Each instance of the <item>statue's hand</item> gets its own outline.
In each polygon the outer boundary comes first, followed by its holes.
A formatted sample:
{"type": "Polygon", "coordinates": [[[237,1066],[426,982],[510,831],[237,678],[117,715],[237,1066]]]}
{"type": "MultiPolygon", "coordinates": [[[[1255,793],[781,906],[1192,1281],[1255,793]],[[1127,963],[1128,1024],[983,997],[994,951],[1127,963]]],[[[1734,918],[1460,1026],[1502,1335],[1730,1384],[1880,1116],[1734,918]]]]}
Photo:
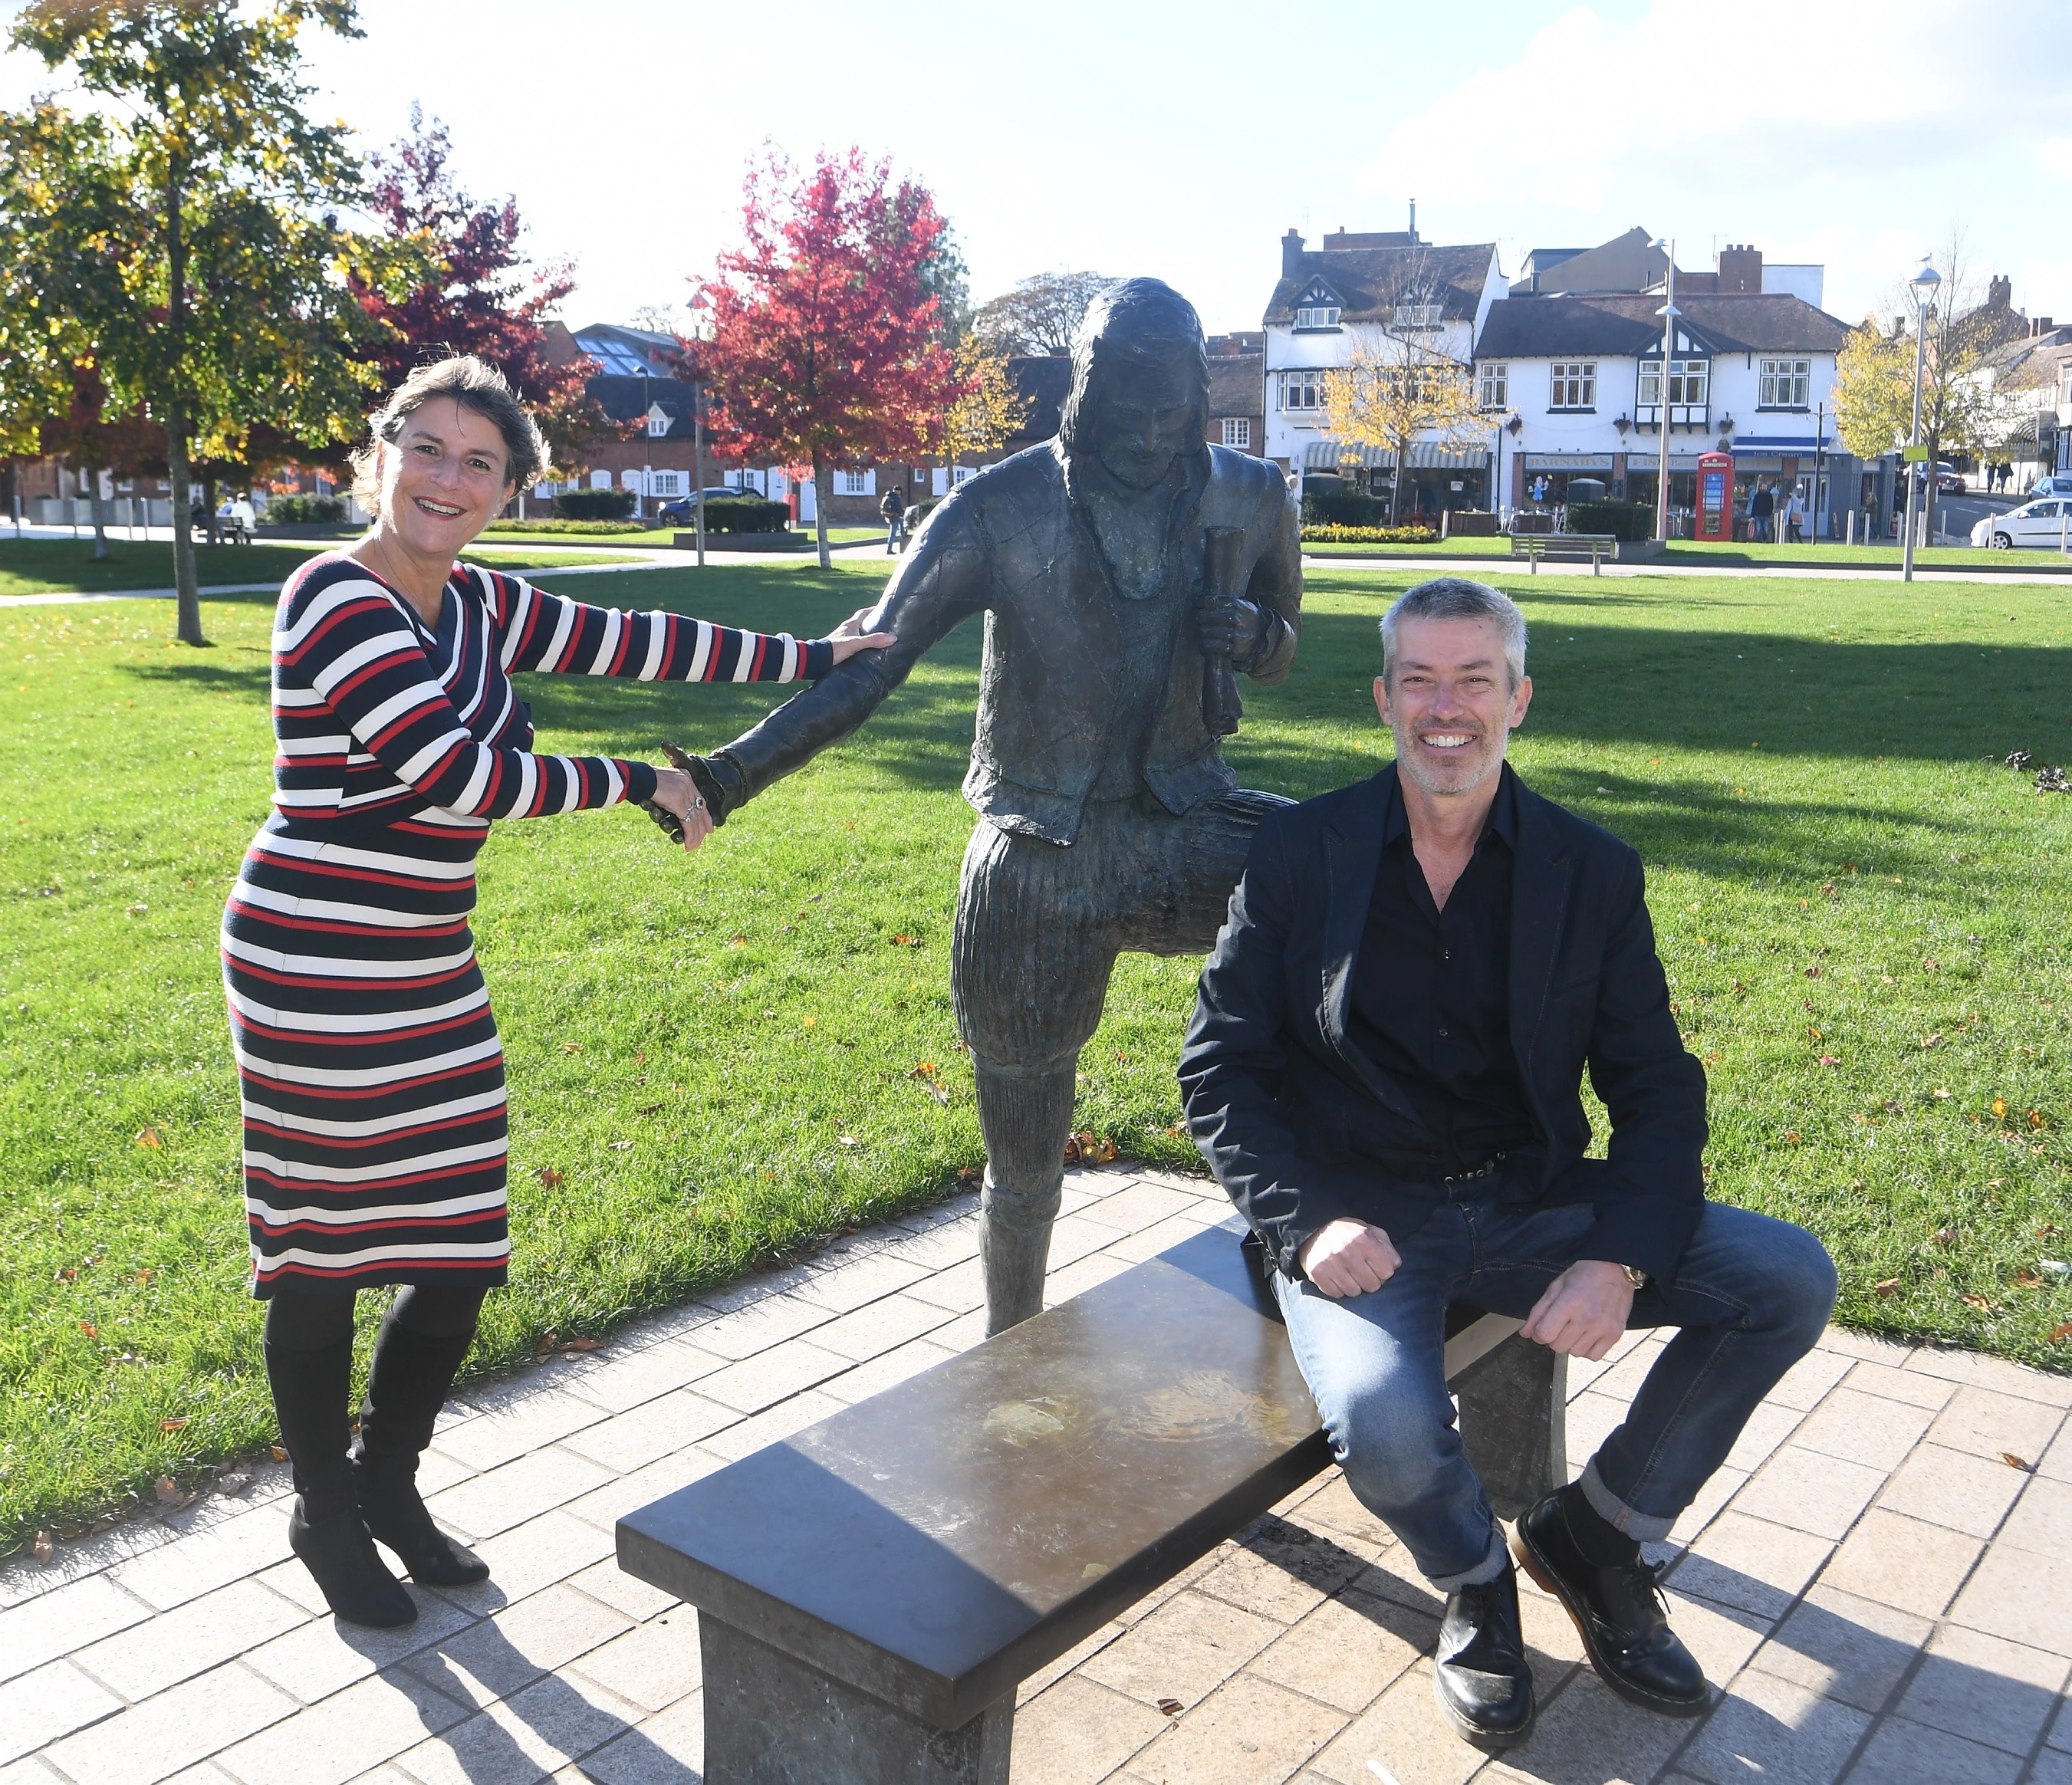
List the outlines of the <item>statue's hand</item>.
{"type": "Polygon", "coordinates": [[[735,763],[723,751],[709,757],[693,755],[672,744],[665,742],[661,747],[672,765],[689,777],[697,796],[702,798],[713,828],[717,828],[744,801],[746,784],[735,763]]]}
{"type": "Polygon", "coordinates": [[[1255,658],[1264,625],[1264,615],[1259,605],[1234,594],[1206,597],[1198,611],[1198,623],[1202,649],[1211,654],[1228,656],[1235,666],[1241,668],[1255,658]]]}

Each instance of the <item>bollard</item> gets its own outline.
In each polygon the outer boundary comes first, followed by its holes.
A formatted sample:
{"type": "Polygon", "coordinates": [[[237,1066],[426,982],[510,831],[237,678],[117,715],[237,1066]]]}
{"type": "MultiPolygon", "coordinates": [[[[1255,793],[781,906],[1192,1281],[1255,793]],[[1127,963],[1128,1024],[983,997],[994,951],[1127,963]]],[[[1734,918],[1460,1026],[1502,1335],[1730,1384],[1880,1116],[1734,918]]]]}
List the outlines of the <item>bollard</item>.
{"type": "Polygon", "coordinates": [[[1593,575],[1597,576],[1601,575],[1601,547],[1593,541],[1592,548],[1593,575]]]}
{"type": "Polygon", "coordinates": [[[1846,524],[1847,544],[1852,547],[1856,542],[1856,511],[1851,510],[1847,512],[1846,524]]]}

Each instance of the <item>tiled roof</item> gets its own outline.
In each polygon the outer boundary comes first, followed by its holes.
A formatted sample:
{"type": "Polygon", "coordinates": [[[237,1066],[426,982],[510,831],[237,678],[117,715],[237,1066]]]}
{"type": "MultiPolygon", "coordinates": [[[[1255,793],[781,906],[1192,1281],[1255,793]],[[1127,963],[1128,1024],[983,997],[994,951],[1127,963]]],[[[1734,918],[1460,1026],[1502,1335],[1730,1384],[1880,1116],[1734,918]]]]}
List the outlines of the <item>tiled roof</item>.
{"type": "MultiPolygon", "coordinates": [[[[1589,296],[1515,298],[1493,304],[1475,351],[1478,359],[1549,357],[1570,354],[1636,357],[1661,341],[1660,295],[1609,294],[1589,296]]],[[[1718,352],[1832,352],[1838,350],[1849,331],[1840,320],[1791,295],[1743,293],[1679,296],[1682,326],[1718,352]]]]}
{"type": "Polygon", "coordinates": [[[1216,416],[1243,416],[1264,413],[1264,353],[1212,356],[1209,360],[1211,413],[1216,416]]]}
{"type": "Polygon", "coordinates": [[[1268,325],[1292,323],[1296,307],[1317,283],[1327,289],[1346,323],[1392,319],[1398,303],[1437,301],[1445,320],[1473,319],[1495,250],[1494,243],[1449,246],[1426,245],[1392,248],[1307,252],[1300,256],[1299,270],[1281,278],[1265,310],[1264,322],[1268,325]]]}

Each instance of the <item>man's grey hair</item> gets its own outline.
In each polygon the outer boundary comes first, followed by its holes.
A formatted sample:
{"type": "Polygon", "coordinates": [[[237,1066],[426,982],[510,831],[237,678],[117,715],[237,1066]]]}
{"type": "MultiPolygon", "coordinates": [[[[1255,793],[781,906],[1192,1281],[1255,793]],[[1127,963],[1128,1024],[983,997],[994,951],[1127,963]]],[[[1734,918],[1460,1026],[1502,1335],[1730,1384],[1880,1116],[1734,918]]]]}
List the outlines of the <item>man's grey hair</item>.
{"type": "Polygon", "coordinates": [[[1521,611],[1510,598],[1490,586],[1465,578],[1444,577],[1427,581],[1409,589],[1392,606],[1379,623],[1383,655],[1383,676],[1386,680],[1396,655],[1398,629],[1404,620],[1494,620],[1499,630],[1511,685],[1515,689],[1524,676],[1528,627],[1521,611]]]}

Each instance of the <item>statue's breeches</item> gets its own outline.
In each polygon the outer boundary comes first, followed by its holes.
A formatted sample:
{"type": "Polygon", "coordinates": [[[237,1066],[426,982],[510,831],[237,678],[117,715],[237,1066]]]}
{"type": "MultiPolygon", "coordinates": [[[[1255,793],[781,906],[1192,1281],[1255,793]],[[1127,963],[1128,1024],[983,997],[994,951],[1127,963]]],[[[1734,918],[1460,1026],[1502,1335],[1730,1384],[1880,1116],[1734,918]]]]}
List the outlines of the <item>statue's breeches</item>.
{"type": "Polygon", "coordinates": [[[1114,959],[1124,950],[1164,956],[1207,952],[1215,940],[1257,825],[1267,812],[1286,802],[1272,795],[1235,790],[1178,817],[1149,800],[1088,803],[1075,842],[1063,846],[980,821],[965,852],[953,940],[952,990],[960,1032],[976,1055],[1025,1071],[1069,1069],[1098,1024],[1114,959]]]}

